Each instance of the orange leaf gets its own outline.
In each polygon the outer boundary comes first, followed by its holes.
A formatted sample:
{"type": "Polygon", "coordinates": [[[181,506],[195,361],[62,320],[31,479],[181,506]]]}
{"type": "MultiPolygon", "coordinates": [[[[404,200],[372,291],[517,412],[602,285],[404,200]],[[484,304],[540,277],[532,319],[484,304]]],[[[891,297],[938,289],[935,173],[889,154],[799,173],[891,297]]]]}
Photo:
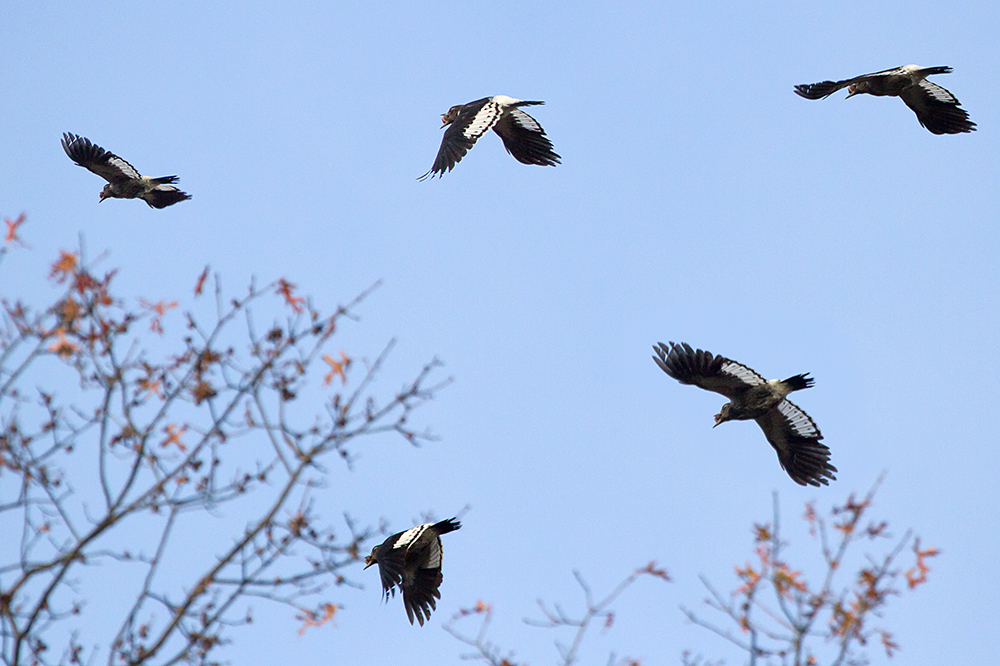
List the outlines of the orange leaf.
{"type": "Polygon", "coordinates": [[[155,303],[149,302],[143,299],[140,299],[141,306],[156,313],[151,321],[150,330],[156,333],[163,334],[162,322],[162,318],[167,310],[177,307],[178,301],[168,302],[162,300],[155,303]]]}
{"type": "Polygon", "coordinates": [[[935,548],[931,548],[924,550],[920,550],[920,542],[919,538],[915,540],[914,549],[917,559],[915,566],[908,570],[905,575],[909,588],[913,588],[927,581],[927,574],[930,570],[924,560],[928,557],[932,557],[938,555],[940,551],[935,548]]]}
{"type": "Polygon", "coordinates": [[[735,567],[736,573],[746,583],[734,591],[738,594],[752,594],[756,586],[761,578],[761,574],[753,569],[748,562],[745,568],[735,567]]]}
{"type": "Polygon", "coordinates": [[[299,313],[303,311],[302,305],[305,303],[305,299],[301,297],[295,296],[292,293],[296,286],[283,278],[279,280],[277,291],[285,298],[287,304],[292,307],[295,312],[299,313]]]}
{"type": "Polygon", "coordinates": [[[204,270],[197,280],[194,292],[196,296],[202,293],[203,286],[206,279],[208,275],[209,269],[209,265],[206,265],[204,270]]]}
{"type": "Polygon", "coordinates": [[[755,524],[753,529],[755,537],[754,537],[757,543],[770,541],[772,537],[772,533],[768,524],[755,524]]]}
{"type": "Polygon", "coordinates": [[[60,251],[60,259],[53,263],[50,273],[49,278],[61,283],[76,271],[77,267],[77,254],[64,251],[60,251]]]}
{"type": "Polygon", "coordinates": [[[160,379],[152,379],[148,378],[139,378],[137,381],[137,385],[140,390],[150,392],[163,399],[164,395],[162,389],[162,385],[160,379]]]}
{"type": "Polygon", "coordinates": [[[188,450],[186,448],[180,440],[181,435],[183,435],[188,428],[187,424],[178,429],[176,424],[168,424],[164,429],[168,436],[161,444],[161,447],[166,447],[172,444],[176,445],[181,452],[188,450]]]}
{"type": "Polygon", "coordinates": [[[801,592],[808,592],[807,584],[798,579],[802,572],[790,570],[784,563],[779,563],[774,574],[773,572],[772,578],[779,594],[788,597],[791,589],[795,589],[801,592]]]}
{"type": "Polygon", "coordinates": [[[168,302],[162,300],[155,303],[149,302],[143,299],[140,299],[141,305],[147,309],[153,310],[158,316],[164,315],[167,310],[177,307],[178,301],[168,302]]]}
{"type": "Polygon", "coordinates": [[[26,221],[26,216],[24,212],[22,212],[17,219],[12,221],[8,217],[4,220],[7,226],[7,231],[4,239],[6,243],[15,243],[25,247],[25,245],[17,235],[17,228],[26,221]]]}
{"type": "Polygon", "coordinates": [[[67,358],[71,356],[79,350],[79,346],[68,339],[64,329],[60,327],[56,329],[57,339],[47,347],[48,350],[57,353],[60,357],[67,358]]]}
{"type": "Polygon", "coordinates": [[[331,366],[331,371],[324,377],[324,384],[329,386],[334,376],[339,376],[344,384],[346,384],[346,376],[344,370],[349,367],[351,360],[341,349],[340,353],[341,361],[336,361],[329,354],[324,354],[322,359],[331,366]]]}
{"type": "Polygon", "coordinates": [[[315,612],[302,609],[302,614],[296,617],[304,621],[303,626],[297,631],[300,636],[310,627],[320,626],[328,622],[335,626],[333,619],[339,607],[334,604],[326,603],[322,605],[323,615],[319,616],[315,612]]]}
{"type": "Polygon", "coordinates": [[[637,571],[637,573],[648,574],[662,579],[669,582],[671,579],[666,569],[661,568],[657,568],[655,561],[651,561],[643,568],[637,571]]]}
{"type": "Polygon", "coordinates": [[[893,651],[899,649],[899,645],[892,640],[892,634],[886,631],[881,631],[881,641],[886,650],[887,656],[891,658],[893,656],[893,651]]]}

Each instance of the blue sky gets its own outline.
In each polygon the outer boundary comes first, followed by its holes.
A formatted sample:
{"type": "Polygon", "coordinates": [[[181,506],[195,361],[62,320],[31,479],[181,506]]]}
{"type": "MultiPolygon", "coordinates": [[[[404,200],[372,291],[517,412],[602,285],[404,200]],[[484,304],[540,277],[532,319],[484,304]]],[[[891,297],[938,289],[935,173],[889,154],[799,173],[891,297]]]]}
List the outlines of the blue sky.
{"type": "MultiPolygon", "coordinates": [[[[868,489],[881,470],[889,470],[876,508],[900,533],[909,526],[939,549],[929,584],[891,604],[883,624],[894,631],[906,663],[988,663],[994,655],[989,607],[996,601],[997,448],[995,370],[998,365],[997,96],[995,80],[997,8],[984,3],[917,3],[774,3],[764,8],[733,8],[730,3],[365,3],[76,3],[70,7],[16,3],[2,20],[0,215],[30,217],[21,234],[33,250],[4,261],[3,296],[40,294],[47,263],[83,235],[92,256],[105,251],[128,295],[183,300],[206,263],[234,290],[284,276],[328,310],[380,279],[385,283],[362,307],[362,321],[334,342],[353,356],[373,358],[391,336],[400,339],[384,383],[390,390],[436,355],[456,382],[416,416],[442,438],[417,450],[388,437],[367,443],[354,473],[333,466],[325,514],[335,522],[345,509],[364,523],[406,529],[428,511],[443,519],[470,505],[462,531],[446,536],[443,597],[429,627],[411,628],[399,600],[380,606],[377,575],[351,571],[366,590],[337,589],[338,625],[297,636],[294,617],[260,607],[254,631],[234,635],[231,663],[377,663],[401,658],[411,664],[458,663],[462,647],[439,627],[455,610],[483,598],[496,608],[494,639],[534,665],[556,662],[551,633],[521,625],[539,597],[575,608],[580,599],[571,572],[577,568],[599,593],[652,559],[669,569],[674,584],[639,584],[621,599],[615,630],[584,645],[589,661],[602,662],[609,648],[654,663],[676,663],[682,649],[742,662],[720,639],[686,623],[677,606],[700,607],[702,573],[726,590],[750,551],[750,524],[770,518],[772,490],[778,489],[789,523],[808,499],[825,507],[868,489]],[[724,398],[674,383],[649,359],[653,342],[679,340],[737,359],[769,377],[811,372],[817,384],[796,399],[820,426],[840,474],[829,488],[803,490],[789,480],[755,424],[710,425],[724,398]],[[441,140],[440,117],[450,106],[498,93],[547,103],[531,110],[564,160],[559,168],[524,167],[490,134],[440,181],[416,182],[431,165],[441,140]],[[808,101],[795,96],[792,85],[846,77],[910,63],[953,66],[955,73],[935,79],[958,97],[980,131],[956,136],[932,136],[899,100],[865,96],[808,101]],[[64,130],[84,135],[152,176],[175,174],[194,199],[158,212],[136,201],[98,201],[102,180],[71,164],[58,144],[64,130]]],[[[793,552],[812,553],[799,537],[793,552]]]]}

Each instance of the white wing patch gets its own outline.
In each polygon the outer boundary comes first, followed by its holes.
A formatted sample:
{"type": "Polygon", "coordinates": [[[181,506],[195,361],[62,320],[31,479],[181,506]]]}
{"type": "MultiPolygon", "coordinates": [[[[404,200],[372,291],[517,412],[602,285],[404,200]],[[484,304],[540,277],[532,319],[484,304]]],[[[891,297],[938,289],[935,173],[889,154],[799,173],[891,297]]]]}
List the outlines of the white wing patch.
{"type": "Polygon", "coordinates": [[[464,136],[469,139],[477,140],[494,126],[502,113],[500,105],[493,102],[488,102],[483,106],[463,132],[464,136]]]}
{"type": "Polygon", "coordinates": [[[492,101],[500,105],[509,106],[517,103],[523,100],[516,99],[505,95],[498,95],[491,98],[492,101]]]}
{"type": "Polygon", "coordinates": [[[123,159],[114,155],[109,155],[107,163],[117,169],[130,179],[140,179],[141,176],[136,169],[123,159]]]}
{"type": "Polygon", "coordinates": [[[393,549],[405,547],[417,540],[430,525],[431,524],[424,524],[405,531],[400,536],[393,545],[393,549]]]}
{"type": "Polygon", "coordinates": [[[923,78],[918,84],[921,89],[931,98],[939,102],[950,104],[958,104],[958,99],[947,90],[940,86],[923,78]]]}
{"type": "Polygon", "coordinates": [[[793,403],[787,400],[784,400],[777,405],[778,410],[786,420],[793,434],[801,437],[818,439],[822,438],[820,431],[811,418],[803,410],[793,403]]]}
{"type": "Polygon", "coordinates": [[[537,121],[525,112],[517,108],[510,109],[510,113],[517,125],[527,130],[538,133],[544,133],[543,129],[537,121]]]}
{"type": "Polygon", "coordinates": [[[729,375],[750,386],[755,386],[766,383],[766,380],[760,375],[748,367],[735,361],[727,360],[720,369],[720,372],[729,375]]]}
{"type": "Polygon", "coordinates": [[[439,537],[434,539],[429,548],[428,561],[426,565],[422,568],[440,568],[442,559],[442,550],[440,538],[439,537]]]}

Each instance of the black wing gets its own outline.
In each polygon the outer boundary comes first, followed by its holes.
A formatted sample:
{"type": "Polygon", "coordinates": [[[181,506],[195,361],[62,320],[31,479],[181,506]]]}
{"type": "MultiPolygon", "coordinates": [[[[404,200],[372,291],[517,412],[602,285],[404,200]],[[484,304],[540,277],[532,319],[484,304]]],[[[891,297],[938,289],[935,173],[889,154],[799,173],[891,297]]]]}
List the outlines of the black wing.
{"type": "MultiPolygon", "coordinates": [[[[841,81],[824,81],[813,84],[801,84],[795,86],[795,92],[806,99],[819,99],[824,98],[837,91],[854,83],[885,76],[902,75],[908,75],[907,71],[903,66],[877,72],[865,74],[841,81]]],[[[950,68],[944,67],[936,67],[926,69],[927,74],[945,73],[950,72],[950,68]]]]}
{"type": "Polygon", "coordinates": [[[396,586],[401,586],[402,582],[402,574],[404,563],[404,553],[403,549],[392,549],[390,545],[383,544],[378,554],[377,560],[383,591],[384,600],[388,600],[390,596],[394,596],[396,586]]]}
{"type": "Polygon", "coordinates": [[[670,346],[660,343],[654,346],[654,360],[660,368],[670,376],[682,383],[695,385],[707,390],[719,393],[732,400],[737,398],[749,388],[767,382],[764,378],[749,367],[721,356],[715,356],[708,351],[696,350],[686,343],[676,343],[670,342],[670,346]]]}
{"type": "Polygon", "coordinates": [[[455,517],[430,525],[424,525],[413,537],[406,549],[405,561],[408,565],[405,570],[401,587],[404,603],[410,623],[416,618],[421,626],[430,616],[431,610],[437,609],[435,599],[440,599],[439,588],[443,580],[441,569],[443,552],[440,535],[459,529],[462,525],[455,517]]]}
{"type": "Polygon", "coordinates": [[[974,131],[976,126],[969,118],[968,113],[959,106],[959,101],[951,92],[940,86],[923,78],[915,85],[908,87],[901,92],[900,96],[909,108],[914,111],[921,125],[934,134],[954,134],[974,131]]]}
{"type": "Polygon", "coordinates": [[[125,160],[90,142],[87,138],[68,133],[63,134],[62,145],[67,155],[79,166],[83,167],[100,176],[111,183],[117,184],[142,178],[138,171],[125,160]]]}
{"type": "Polygon", "coordinates": [[[829,463],[830,449],[819,441],[823,437],[813,420],[799,407],[786,399],[765,415],[755,419],[776,452],[782,467],[797,484],[815,486],[828,485],[829,481],[837,478],[832,474],[838,470],[829,463]]]}
{"type": "Polygon", "coordinates": [[[443,136],[441,145],[431,170],[417,179],[423,181],[429,176],[440,176],[454,168],[481,137],[495,125],[503,113],[503,109],[490,98],[485,98],[463,105],[456,119],[450,123],[443,136]]]}
{"type": "Polygon", "coordinates": [[[438,563],[436,567],[424,567],[416,569],[411,580],[404,580],[401,586],[404,603],[409,621],[412,625],[415,617],[421,626],[430,616],[432,610],[436,609],[436,599],[440,599],[440,593],[439,588],[443,580],[443,576],[440,566],[442,549],[440,539],[434,538],[428,548],[428,552],[438,563]]]}
{"type": "Polygon", "coordinates": [[[554,166],[560,163],[560,156],[553,151],[553,145],[546,135],[544,130],[534,118],[519,108],[509,108],[492,128],[501,138],[508,153],[523,164],[546,166],[554,166]]]}

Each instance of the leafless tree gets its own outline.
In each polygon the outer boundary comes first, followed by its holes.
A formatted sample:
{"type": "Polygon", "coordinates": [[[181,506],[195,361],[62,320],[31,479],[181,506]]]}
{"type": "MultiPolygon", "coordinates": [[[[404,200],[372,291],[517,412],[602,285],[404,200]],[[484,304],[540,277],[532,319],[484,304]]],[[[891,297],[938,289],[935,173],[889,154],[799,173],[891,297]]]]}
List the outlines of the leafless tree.
{"type": "MultiPolygon", "coordinates": [[[[735,567],[740,584],[728,595],[719,592],[703,575],[700,579],[710,593],[705,605],[721,614],[730,626],[709,621],[686,607],[680,609],[690,621],[709,630],[746,652],[751,666],[765,664],[855,666],[867,663],[866,648],[875,641],[891,656],[899,648],[890,632],[880,625],[888,600],[927,581],[928,559],[938,554],[938,549],[924,548],[909,530],[900,538],[893,538],[885,521],[873,522],[868,518],[881,477],[861,501],[850,495],[843,505],[834,506],[826,517],[820,515],[813,504],[807,504],[804,519],[820,548],[824,565],[817,575],[818,584],[811,585],[803,572],[790,566],[785,557],[786,543],[781,539],[778,498],[774,495],[773,523],[754,525],[754,562],[735,567]],[[886,544],[877,554],[858,555],[858,546],[868,543],[886,544]],[[899,563],[908,549],[913,553],[912,564],[904,570],[899,563]],[[853,574],[848,573],[854,561],[862,562],[853,574]]],[[[557,642],[559,666],[569,666],[580,660],[580,649],[587,631],[600,619],[608,627],[613,617],[610,606],[642,574],[669,580],[665,572],[651,564],[632,573],[603,600],[595,601],[590,589],[578,572],[574,572],[585,594],[585,610],[577,618],[557,605],[550,607],[539,600],[543,621],[525,619],[526,624],[553,629],[574,629],[569,645],[557,642]]],[[[473,650],[462,657],[481,660],[492,666],[515,666],[514,651],[499,647],[488,636],[494,608],[483,601],[458,611],[444,629],[473,650]],[[477,633],[461,633],[455,625],[472,616],[481,618],[477,633]]],[[[680,656],[683,666],[716,666],[722,663],[685,650],[680,656]]],[[[610,655],[607,664],[634,666],[639,662],[610,655]]]]}
{"type": "MultiPolygon", "coordinates": [[[[50,269],[56,296],[41,307],[10,296],[16,281],[6,275],[0,336],[0,658],[5,666],[106,663],[110,666],[215,664],[233,626],[251,621],[250,603],[261,599],[293,606],[306,626],[329,621],[339,606],[320,592],[328,585],[354,585],[340,570],[357,561],[372,530],[358,528],[346,513],[338,530],[313,511],[313,489],[329,482],[329,463],[338,459],[350,469],[361,437],[395,432],[413,444],[431,436],[409,426],[411,412],[436,394],[449,380],[437,379],[439,362],[431,361],[397,392],[378,399],[371,389],[393,346],[391,341],[371,363],[327,350],[340,325],[351,319],[376,285],[331,313],[322,313],[283,279],[229,299],[215,277],[213,307],[199,300],[203,314],[173,312],[179,303],[162,301],[130,303],[114,291],[115,271],[99,274],[78,252],[63,252],[50,269]],[[80,617],[101,600],[85,594],[87,581],[111,569],[114,583],[101,595],[116,600],[117,621],[88,624],[87,633],[78,632],[80,617]],[[199,530],[220,536],[209,547],[185,550],[183,543],[199,530]],[[277,311],[276,323],[260,326],[254,313],[277,311]]],[[[16,235],[23,218],[10,222],[1,255],[24,245],[16,235]]],[[[208,267],[194,283],[195,300],[209,281],[208,267]]]]}
{"type": "MultiPolygon", "coordinates": [[[[671,580],[665,569],[657,567],[653,561],[643,567],[635,570],[602,599],[596,600],[590,587],[578,571],[574,571],[574,575],[584,594],[585,608],[578,616],[568,613],[557,603],[550,605],[539,599],[537,603],[544,620],[524,619],[525,623],[532,626],[557,630],[567,628],[572,630],[572,639],[569,645],[556,641],[556,646],[559,653],[559,666],[571,666],[580,660],[579,652],[586,634],[596,620],[606,629],[612,628],[615,616],[611,607],[621,594],[641,577],[648,576],[666,581],[671,580]]],[[[475,650],[462,656],[467,659],[483,660],[491,666],[516,666],[512,651],[503,656],[504,650],[492,642],[487,636],[493,613],[492,606],[481,601],[471,607],[460,609],[444,627],[454,637],[475,650]],[[481,617],[478,631],[473,635],[460,632],[455,626],[458,622],[471,616],[481,617]]],[[[638,662],[628,658],[618,659],[614,653],[608,656],[607,666],[637,666],[638,662]]]]}
{"type": "Polygon", "coordinates": [[[833,507],[826,518],[818,513],[813,503],[807,504],[804,516],[812,536],[818,543],[825,566],[811,583],[807,575],[787,563],[784,553],[787,545],[781,538],[778,496],[774,494],[772,523],[754,525],[754,561],[735,568],[740,583],[728,596],[719,592],[704,575],[700,579],[710,594],[704,603],[729,621],[722,625],[706,620],[688,608],[681,608],[689,620],[714,632],[748,654],[748,664],[789,664],[800,666],[827,664],[834,666],[867,664],[866,647],[875,640],[890,657],[899,648],[890,631],[880,625],[887,602],[901,593],[901,580],[909,590],[925,582],[929,568],[925,560],[939,553],[935,548],[924,549],[909,530],[897,539],[892,536],[886,522],[868,520],[874,497],[882,480],[881,476],[861,501],[851,495],[843,505],[833,507]],[[885,543],[880,552],[849,560],[848,555],[862,543],[885,543]],[[903,572],[899,561],[908,547],[913,553],[913,564],[903,572]],[[859,567],[852,572],[852,561],[860,561],[859,567]]]}

